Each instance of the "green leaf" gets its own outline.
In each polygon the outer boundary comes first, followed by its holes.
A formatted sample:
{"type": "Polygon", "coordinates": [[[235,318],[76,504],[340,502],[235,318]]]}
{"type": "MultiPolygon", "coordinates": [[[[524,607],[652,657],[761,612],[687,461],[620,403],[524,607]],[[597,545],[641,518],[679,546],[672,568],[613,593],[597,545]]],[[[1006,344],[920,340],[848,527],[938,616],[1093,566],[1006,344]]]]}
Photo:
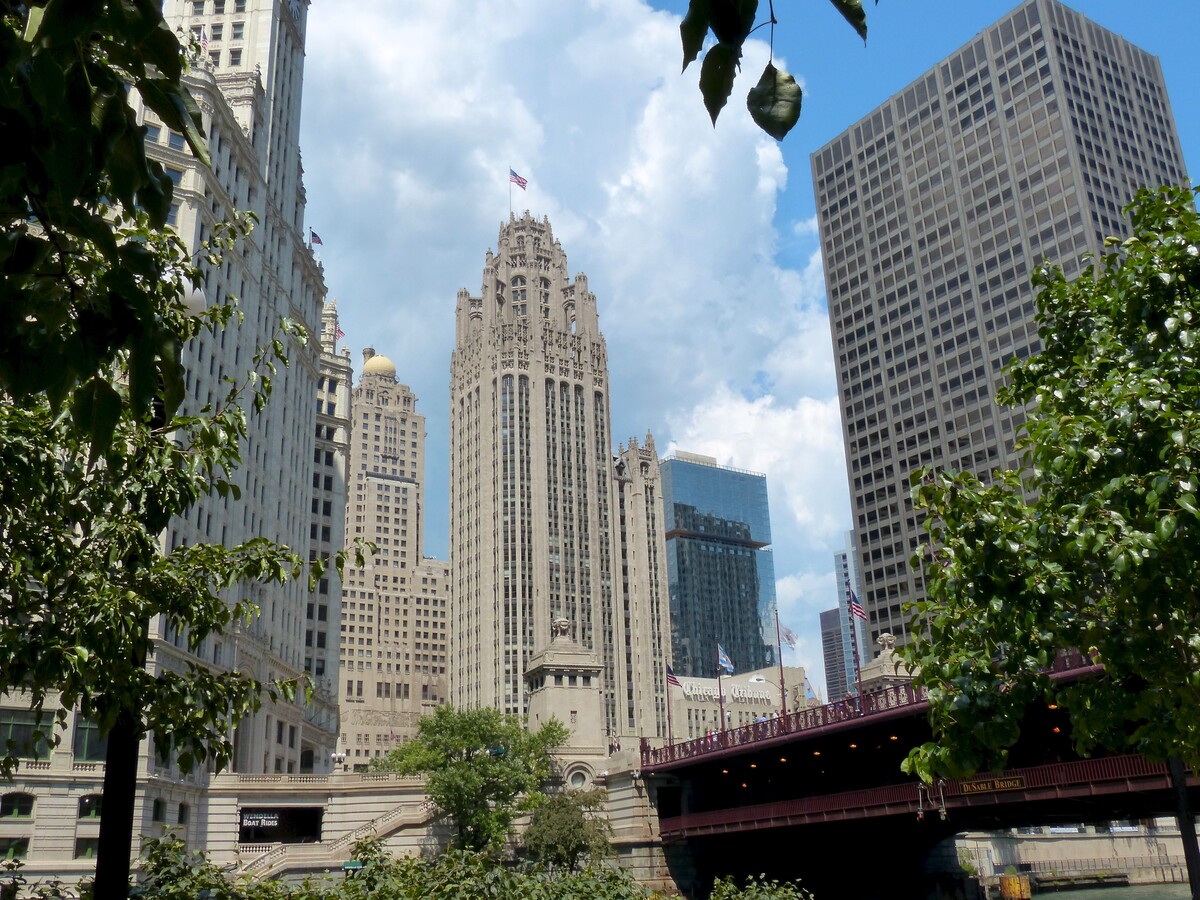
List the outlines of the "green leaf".
{"type": "Polygon", "coordinates": [[[1177,518],[1173,515],[1166,515],[1159,520],[1157,527],[1157,536],[1160,541],[1165,541],[1169,539],[1174,535],[1177,525],[1177,518]]]}
{"type": "Polygon", "coordinates": [[[683,53],[683,61],[682,70],[686,70],[690,63],[696,59],[702,49],[704,40],[709,28],[710,17],[709,0],[690,0],[688,11],[682,20],[680,26],[680,30],[683,53]]]}
{"type": "Polygon", "coordinates": [[[710,26],[718,41],[729,45],[740,53],[740,48],[753,28],[757,12],[758,0],[709,0],[710,18],[710,26]]]}
{"type": "Polygon", "coordinates": [[[700,86],[705,106],[709,113],[714,126],[720,112],[726,104],[731,93],[737,70],[740,53],[722,42],[711,47],[705,57],[702,67],[700,79],[700,86]]]}
{"type": "Polygon", "coordinates": [[[77,427],[87,436],[91,443],[89,463],[94,463],[100,454],[110,447],[121,413],[122,399],[111,384],[99,378],[93,378],[75,392],[72,407],[72,417],[77,427]]]}
{"type": "Polygon", "coordinates": [[[167,126],[183,134],[196,157],[205,165],[212,165],[202,129],[202,114],[194,99],[184,86],[167,78],[147,78],[138,81],[137,87],[147,105],[155,111],[167,126]]]}
{"type": "Polygon", "coordinates": [[[855,30],[865,43],[867,36],[867,28],[866,15],[863,7],[862,0],[830,0],[838,11],[855,30]]]}
{"type": "Polygon", "coordinates": [[[747,106],[754,122],[767,133],[777,140],[782,140],[797,122],[801,114],[802,91],[792,75],[785,71],[777,69],[772,63],[768,63],[757,85],[748,92],[747,106]]]}

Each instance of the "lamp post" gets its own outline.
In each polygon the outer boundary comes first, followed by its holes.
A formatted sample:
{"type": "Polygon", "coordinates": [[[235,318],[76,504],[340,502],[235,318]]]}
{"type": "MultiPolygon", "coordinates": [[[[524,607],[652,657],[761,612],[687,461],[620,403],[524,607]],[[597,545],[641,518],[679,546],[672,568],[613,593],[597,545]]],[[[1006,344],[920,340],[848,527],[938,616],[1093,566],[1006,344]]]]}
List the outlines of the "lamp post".
{"type": "Polygon", "coordinates": [[[336,750],[330,754],[331,765],[334,771],[338,771],[340,766],[344,771],[344,764],[348,755],[343,751],[338,751],[336,750]]]}

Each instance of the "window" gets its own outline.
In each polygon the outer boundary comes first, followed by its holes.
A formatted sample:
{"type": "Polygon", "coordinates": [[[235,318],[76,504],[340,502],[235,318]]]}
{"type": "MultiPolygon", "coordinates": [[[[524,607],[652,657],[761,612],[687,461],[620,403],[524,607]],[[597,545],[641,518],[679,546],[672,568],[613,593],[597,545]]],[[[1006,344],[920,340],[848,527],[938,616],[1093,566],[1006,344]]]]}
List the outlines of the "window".
{"type": "Polygon", "coordinates": [[[234,13],[244,13],[246,10],[246,0],[234,0],[234,13]]]}
{"type": "Polygon", "coordinates": [[[223,25],[220,23],[216,23],[211,26],[211,37],[212,41],[220,41],[223,36],[223,25]]]}
{"type": "Polygon", "coordinates": [[[235,22],[231,24],[231,30],[230,39],[236,41],[244,39],[244,22],[235,22]]]}
{"type": "Polygon", "coordinates": [[[232,67],[238,67],[241,65],[242,55],[241,49],[234,49],[230,51],[229,58],[229,65],[232,67]]]}
{"type": "Polygon", "coordinates": [[[15,838],[0,838],[0,860],[4,860],[23,859],[28,855],[29,837],[17,837],[15,838]]]}
{"type": "Polygon", "coordinates": [[[179,151],[184,150],[185,142],[183,135],[172,130],[168,134],[168,144],[171,149],[179,151]]]}
{"type": "Polygon", "coordinates": [[[190,818],[190,806],[186,803],[180,803],[178,808],[177,823],[181,825],[187,825],[190,818]]]}
{"type": "Polygon", "coordinates": [[[28,818],[32,816],[34,804],[34,796],[26,793],[9,793],[0,798],[0,819],[9,818],[28,818]]]}
{"type": "Polygon", "coordinates": [[[98,849],[98,838],[91,837],[85,838],[76,838],[74,856],[77,859],[91,859],[95,857],[98,849]]]}
{"type": "Polygon", "coordinates": [[[204,0],[195,0],[192,3],[192,14],[196,16],[200,16],[204,15],[204,0]]]}
{"type": "Polygon", "coordinates": [[[220,65],[220,51],[214,50],[209,52],[209,63],[212,68],[218,68],[220,65]]]}
{"type": "Polygon", "coordinates": [[[98,794],[92,794],[81,797],[78,803],[78,818],[83,819],[98,819],[101,815],[101,805],[102,797],[98,794]]]}
{"type": "Polygon", "coordinates": [[[225,10],[225,4],[226,0],[214,0],[213,9],[214,14],[224,14],[225,10]]]}
{"type": "Polygon", "coordinates": [[[97,724],[77,714],[75,719],[72,750],[76,762],[103,762],[106,756],[107,740],[100,737],[97,724]]]}
{"type": "Polygon", "coordinates": [[[166,816],[165,805],[165,801],[161,799],[153,799],[152,810],[152,820],[155,822],[165,822],[166,816]]]}
{"type": "Polygon", "coordinates": [[[0,747],[13,743],[13,754],[19,758],[40,760],[49,758],[50,746],[46,735],[39,728],[36,715],[32,710],[0,710],[0,747]]]}
{"type": "Polygon", "coordinates": [[[148,143],[153,143],[157,144],[160,140],[161,134],[161,128],[157,125],[148,123],[144,125],[145,131],[145,141],[148,143]]]}

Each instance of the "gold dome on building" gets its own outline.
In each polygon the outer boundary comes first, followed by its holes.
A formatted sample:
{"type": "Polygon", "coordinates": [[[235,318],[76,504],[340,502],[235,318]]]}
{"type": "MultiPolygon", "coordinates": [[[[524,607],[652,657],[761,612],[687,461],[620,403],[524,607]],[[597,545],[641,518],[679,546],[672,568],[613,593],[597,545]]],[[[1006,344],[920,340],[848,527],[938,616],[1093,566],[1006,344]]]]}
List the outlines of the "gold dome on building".
{"type": "Polygon", "coordinates": [[[364,353],[365,359],[362,371],[364,375],[380,375],[395,378],[397,370],[394,364],[388,357],[374,353],[373,349],[369,348],[364,353]]]}

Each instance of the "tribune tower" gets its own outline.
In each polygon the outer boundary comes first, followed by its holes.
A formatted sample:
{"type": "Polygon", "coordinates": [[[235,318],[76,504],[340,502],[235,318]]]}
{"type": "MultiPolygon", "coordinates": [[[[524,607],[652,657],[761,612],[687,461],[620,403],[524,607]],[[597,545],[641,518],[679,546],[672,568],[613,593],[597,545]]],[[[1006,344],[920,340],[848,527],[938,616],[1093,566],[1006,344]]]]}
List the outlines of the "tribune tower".
{"type": "Polygon", "coordinates": [[[536,221],[528,213],[501,226],[496,253],[487,252],[480,295],[458,292],[451,388],[451,698],[459,707],[491,706],[515,715],[528,712],[526,673],[532,658],[549,646],[553,632],[591,654],[598,667],[602,723],[610,734],[665,734],[664,672],[667,605],[658,469],[652,452],[635,464],[640,504],[635,518],[626,517],[630,465],[618,466],[612,451],[606,345],[586,276],[569,277],[566,257],[547,220],[536,221]]]}

